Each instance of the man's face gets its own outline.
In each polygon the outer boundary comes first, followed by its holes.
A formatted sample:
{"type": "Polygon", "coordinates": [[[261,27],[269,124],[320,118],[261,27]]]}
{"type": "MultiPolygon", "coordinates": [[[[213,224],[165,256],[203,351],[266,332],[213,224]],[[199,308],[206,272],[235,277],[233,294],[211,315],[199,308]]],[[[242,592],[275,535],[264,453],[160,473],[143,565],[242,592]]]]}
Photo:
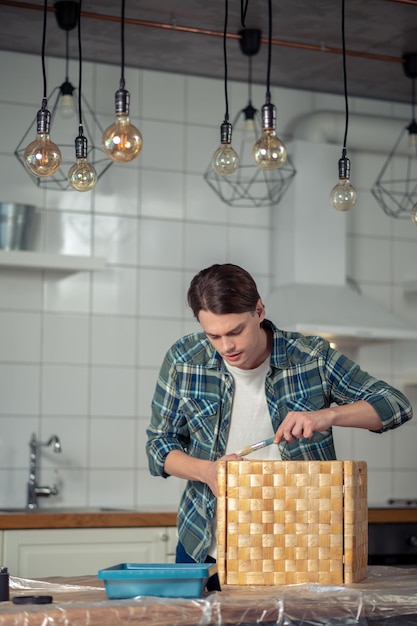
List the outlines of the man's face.
{"type": "Polygon", "coordinates": [[[262,363],[266,357],[266,334],[260,325],[264,318],[264,308],[260,299],[254,312],[218,315],[207,311],[200,311],[198,319],[207,337],[212,345],[230,365],[244,369],[253,369],[262,363]]]}

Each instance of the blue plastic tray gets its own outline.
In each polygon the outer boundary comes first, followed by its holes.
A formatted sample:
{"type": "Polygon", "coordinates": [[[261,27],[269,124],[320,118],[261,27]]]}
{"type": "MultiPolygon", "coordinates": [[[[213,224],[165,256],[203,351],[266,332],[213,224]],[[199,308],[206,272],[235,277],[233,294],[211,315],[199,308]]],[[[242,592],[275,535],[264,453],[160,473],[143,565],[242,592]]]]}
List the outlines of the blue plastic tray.
{"type": "Polygon", "coordinates": [[[196,598],[201,597],[209,575],[210,564],[140,564],[124,563],[98,571],[98,579],[103,579],[108,599],[124,599],[139,596],[176,597],[183,598],[196,598]]]}

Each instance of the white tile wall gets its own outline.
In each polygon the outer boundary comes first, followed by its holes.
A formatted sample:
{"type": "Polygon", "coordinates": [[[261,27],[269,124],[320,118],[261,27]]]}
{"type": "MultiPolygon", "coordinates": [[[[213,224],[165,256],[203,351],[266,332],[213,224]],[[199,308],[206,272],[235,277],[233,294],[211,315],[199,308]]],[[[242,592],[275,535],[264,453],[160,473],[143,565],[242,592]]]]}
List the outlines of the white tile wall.
{"type": "MultiPolygon", "coordinates": [[[[131,117],[143,135],[143,151],[137,160],[127,165],[113,164],[90,194],[39,190],[12,154],[40,105],[41,79],[38,57],[0,52],[0,82],[9,87],[0,98],[0,117],[8,122],[3,130],[0,158],[2,201],[28,202],[37,205],[37,216],[31,244],[34,250],[65,254],[105,256],[108,266],[104,271],[72,273],[28,270],[0,269],[0,506],[24,505],[29,457],[29,440],[33,431],[45,441],[54,431],[61,439],[62,453],[41,449],[41,483],[60,485],[60,494],[53,500],[60,505],[120,506],[177,504],[184,482],[150,477],[144,449],[152,395],[159,366],[166,350],[177,337],[198,327],[186,305],[186,291],[193,274],[207,264],[227,261],[242,264],[255,275],[261,294],[266,295],[271,285],[271,214],[269,209],[236,209],[222,203],[201,177],[219,141],[219,128],[224,116],[223,81],[128,69],[125,83],[131,94],[131,117]]],[[[404,294],[401,281],[417,277],[417,230],[384,215],[369,190],[385,158],[382,154],[352,154],[352,180],[360,192],[358,206],[348,217],[348,271],[369,297],[417,325],[417,294],[404,294]]],[[[368,460],[370,501],[383,501],[390,497],[417,497],[417,421],[384,436],[342,429],[335,432],[339,457],[368,460]]],[[[366,347],[354,353],[359,362],[373,373],[402,387],[405,375],[417,375],[417,345],[400,343],[366,347]]],[[[319,109],[344,111],[342,97],[273,88],[272,101],[277,105],[279,134],[289,138],[295,117],[319,109]]],[[[84,64],[85,93],[97,113],[104,128],[114,119],[114,94],[119,85],[119,67],[84,64]]],[[[352,99],[351,111],[407,118],[409,109],[392,103],[352,99]]],[[[231,83],[229,97],[232,117],[248,103],[247,85],[231,83]]],[[[48,59],[48,91],[63,80],[63,59],[48,59]]],[[[253,89],[253,102],[260,109],[266,90],[258,84],[253,89]]],[[[417,386],[406,389],[417,409],[417,386]]]]}

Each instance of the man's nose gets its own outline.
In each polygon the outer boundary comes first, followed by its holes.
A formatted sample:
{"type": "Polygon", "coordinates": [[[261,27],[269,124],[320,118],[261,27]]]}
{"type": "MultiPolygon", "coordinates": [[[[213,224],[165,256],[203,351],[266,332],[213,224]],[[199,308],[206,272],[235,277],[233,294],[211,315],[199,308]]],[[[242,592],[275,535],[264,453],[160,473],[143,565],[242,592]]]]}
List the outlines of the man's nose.
{"type": "Polygon", "coordinates": [[[225,337],[223,337],[223,349],[226,353],[230,351],[234,346],[234,341],[233,337],[227,336],[225,337]]]}

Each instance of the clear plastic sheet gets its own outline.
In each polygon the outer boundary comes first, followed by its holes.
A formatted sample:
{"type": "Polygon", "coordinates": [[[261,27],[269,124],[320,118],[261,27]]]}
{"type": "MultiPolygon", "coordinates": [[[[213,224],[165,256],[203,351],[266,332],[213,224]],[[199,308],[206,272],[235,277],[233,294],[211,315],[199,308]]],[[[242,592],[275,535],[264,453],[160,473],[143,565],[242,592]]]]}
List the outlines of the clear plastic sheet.
{"type": "Polygon", "coordinates": [[[0,626],[114,626],[118,624],[160,626],[254,626],[258,624],[265,626],[378,626],[417,626],[417,568],[407,568],[375,566],[368,568],[368,577],[357,584],[340,586],[294,585],[267,587],[224,587],[221,592],[206,594],[201,598],[193,600],[141,597],[124,600],[108,600],[102,582],[91,576],[82,577],[35,580],[10,577],[10,598],[19,595],[53,595],[53,603],[48,605],[15,605],[11,602],[0,602],[0,626]]]}

